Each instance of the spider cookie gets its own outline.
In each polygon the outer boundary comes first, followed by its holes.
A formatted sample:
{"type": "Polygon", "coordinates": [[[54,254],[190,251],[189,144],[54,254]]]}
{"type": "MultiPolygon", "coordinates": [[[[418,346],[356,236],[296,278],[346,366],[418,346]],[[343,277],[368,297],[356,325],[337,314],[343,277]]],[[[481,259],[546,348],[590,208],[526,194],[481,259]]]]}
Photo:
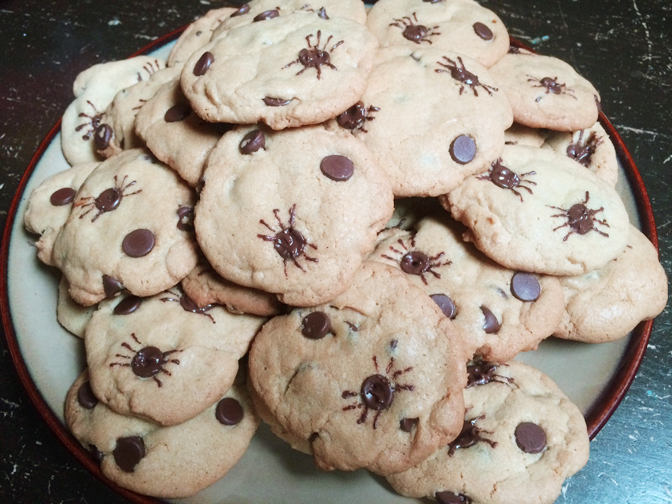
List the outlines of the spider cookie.
{"type": "Polygon", "coordinates": [[[658,259],[658,252],[649,240],[635,227],[631,226],[627,245],[619,255],[600,269],[579,277],[564,277],[560,279],[565,294],[566,310],[562,323],[556,330],[555,335],[562,338],[597,343],[615,340],[626,336],[640,321],[654,318],[665,308],[668,296],[668,286],[665,271],[658,259]]]}
{"type": "Polygon", "coordinates": [[[366,88],[366,80],[371,69],[377,47],[376,39],[362,24],[343,18],[323,19],[313,12],[297,12],[277,19],[254,23],[229,30],[195,53],[187,60],[181,76],[181,86],[193,109],[201,117],[212,122],[227,122],[249,124],[261,121],[276,129],[319,123],[336,116],[358,101],[366,88]]]}
{"type": "Polygon", "coordinates": [[[536,369],[512,360],[507,366],[484,362],[474,363],[470,368],[470,382],[464,392],[466,411],[464,426],[459,436],[447,446],[443,446],[423,462],[405,472],[388,476],[387,480],[397,492],[409,497],[425,497],[443,504],[475,503],[484,504],[552,504],[560,494],[564,480],[575,473],[586,464],[589,454],[589,439],[584,419],[578,408],[568,399],[551,379],[536,369]]]}
{"type": "Polygon", "coordinates": [[[29,198],[24,216],[24,227],[30,232],[41,236],[35,244],[38,258],[47,265],[53,265],[52,254],[54,243],[58,234],[71,213],[77,192],[82,184],[90,174],[100,163],[97,162],[79,164],[49,177],[33,190],[29,198]]]}
{"type": "Polygon", "coordinates": [[[60,325],[75,336],[83,338],[85,329],[93,314],[97,308],[97,305],[89,306],[81,306],[73,301],[68,291],[69,286],[65,277],[62,277],[58,288],[57,313],[57,319],[60,325]]]}
{"type": "Polygon", "coordinates": [[[94,134],[99,126],[102,115],[114,98],[117,92],[141,81],[149,79],[155,72],[165,67],[165,61],[147,56],[139,56],[130,59],[94,65],[78,75],[72,88],[76,99],[68,106],[63,116],[61,126],[61,145],[64,156],[70,165],[101,160],[94,148],[94,134]]]}
{"type": "Polygon", "coordinates": [[[618,177],[618,161],[614,146],[604,128],[598,122],[590,128],[571,133],[567,132],[550,132],[545,141],[544,147],[551,148],[560,153],[565,155],[591,171],[610,185],[615,188],[618,177]]]}
{"type": "Polygon", "coordinates": [[[560,322],[563,312],[563,298],[562,289],[557,278],[506,269],[485,256],[472,245],[462,240],[463,227],[445,215],[439,214],[425,218],[418,223],[415,230],[390,229],[381,234],[384,238],[368,259],[391,265],[406,273],[413,283],[425,291],[461,330],[471,355],[476,354],[484,359],[506,362],[522,351],[535,349],[541,340],[551,335],[560,322]]]}
{"type": "Polygon", "coordinates": [[[490,67],[505,55],[509,48],[509,34],[501,19],[493,12],[475,2],[460,0],[429,1],[421,0],[379,0],[371,9],[368,16],[367,26],[377,37],[382,48],[394,45],[403,45],[414,50],[419,47],[428,46],[465,55],[485,66],[490,67]]]}
{"type": "Polygon", "coordinates": [[[211,306],[200,308],[178,289],[174,289],[149,298],[130,296],[102,303],[86,327],[85,338],[86,355],[92,388],[98,398],[117,413],[136,416],[164,425],[174,425],[188,420],[207,408],[230,388],[238,370],[238,360],[247,352],[250,342],[261,326],[264,319],[245,315],[232,315],[221,307],[211,306]]]}
{"type": "Polygon", "coordinates": [[[312,454],[318,467],[325,470],[353,470],[364,467],[378,474],[388,474],[401,471],[421,461],[437,448],[449,442],[459,433],[464,413],[462,391],[466,378],[466,357],[460,335],[432,301],[397,271],[382,264],[367,261],[358,272],[350,289],[327,304],[310,309],[296,309],[289,314],[271,319],[254,340],[249,357],[249,383],[253,400],[263,420],[267,421],[279,436],[289,441],[297,448],[312,454]]]}
{"type": "Polygon", "coordinates": [[[199,186],[208,156],[222,135],[232,127],[227,124],[206,122],[193,112],[179,85],[179,78],[161,87],[152,98],[145,103],[138,113],[135,123],[136,132],[145,142],[155,156],[175,170],[183,180],[193,187],[199,186]]]}
{"type": "Polygon", "coordinates": [[[365,256],[373,250],[377,234],[393,213],[393,196],[384,173],[363,144],[346,132],[330,132],[319,126],[273,132],[265,128],[250,126],[226,133],[212,152],[204,176],[204,184],[195,213],[196,234],[204,254],[217,273],[231,282],[276,294],[281,302],[295,306],[311,306],[326,302],[346,289],[365,256]]]}
{"type": "Polygon", "coordinates": [[[581,275],[601,267],[619,254],[626,245],[630,225],[625,207],[617,192],[594,174],[574,161],[551,150],[519,146],[506,146],[501,158],[497,159],[485,173],[469,178],[460,187],[440,199],[455,218],[471,229],[464,236],[489,257],[508,268],[552,275],[581,275]]]}
{"type": "Polygon", "coordinates": [[[66,397],[65,416],[67,426],[80,443],[100,464],[103,474],[118,485],[142,494],[165,498],[189,497],[223,477],[238,461],[246,450],[259,422],[244,386],[236,385],[196,417],[181,424],[169,427],[162,427],[135,417],[119,415],[100,402],[92,392],[87,370],[73,384],[66,397]]]}
{"type": "Polygon", "coordinates": [[[85,305],[94,304],[125,289],[135,295],[149,296],[174,286],[195,267],[197,260],[197,245],[190,220],[195,202],[195,193],[166,166],[160,163],[142,148],[125,151],[103,162],[88,176],[79,189],[72,204],[72,211],[55,240],[51,260],[65,275],[70,285],[70,294],[77,303],[85,305]]]}
{"type": "Polygon", "coordinates": [[[525,52],[507,54],[489,69],[497,85],[509,100],[513,109],[514,119],[518,123],[535,128],[547,128],[560,131],[575,131],[592,127],[597,122],[599,110],[599,94],[592,84],[580,75],[567,63],[557,58],[530,54],[525,52]]]}
{"type": "Polygon", "coordinates": [[[285,310],[285,306],[279,302],[275,295],[256,289],[237,285],[223,278],[215,272],[213,268],[204,259],[182,281],[181,285],[188,297],[201,307],[216,304],[221,305],[230,312],[240,314],[245,313],[253,315],[266,316],[278,315],[285,310]]]}
{"type": "Polygon", "coordinates": [[[337,118],[336,122],[342,130],[355,132],[376,157],[390,178],[395,196],[437,196],[448,192],[458,186],[465,177],[484,170],[492,160],[499,156],[504,146],[504,132],[512,123],[511,109],[504,95],[498,91],[486,68],[465,56],[432,48],[390,47],[379,51],[377,58],[379,62],[372,72],[361,105],[369,121],[356,121],[357,115],[352,109],[337,118]]]}

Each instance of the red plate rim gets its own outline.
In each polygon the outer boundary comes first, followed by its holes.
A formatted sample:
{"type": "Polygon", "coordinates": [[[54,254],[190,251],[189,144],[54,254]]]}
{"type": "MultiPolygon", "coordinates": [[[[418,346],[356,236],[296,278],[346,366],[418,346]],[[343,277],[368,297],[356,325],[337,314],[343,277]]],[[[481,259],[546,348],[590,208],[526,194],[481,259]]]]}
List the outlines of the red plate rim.
{"type": "MultiPolygon", "coordinates": [[[[21,354],[10,315],[7,276],[10,237],[15,224],[17,210],[27,184],[43,154],[60,130],[60,119],[52,128],[37,149],[23,175],[9,209],[2,238],[2,246],[0,250],[0,305],[3,325],[10,354],[20,379],[31,401],[48,426],[69,452],[91,473],[121,496],[137,504],[157,504],[164,501],[136,493],[119,486],[104,476],[99,465],[66,428],[48,405],[34,383],[21,354]]],[[[612,416],[627,392],[641,364],[652,330],[653,320],[642,321],[633,331],[628,344],[613,376],[597,400],[586,415],[586,420],[589,436],[592,440],[612,416]]],[[[614,144],[618,158],[622,164],[634,196],[643,231],[658,251],[658,238],[651,204],[642,178],[633,159],[615,128],[601,111],[598,119],[614,144]]],[[[178,38],[187,25],[158,38],[129,57],[146,54],[178,38]]],[[[511,38],[511,46],[534,51],[516,39],[511,38]]]]}

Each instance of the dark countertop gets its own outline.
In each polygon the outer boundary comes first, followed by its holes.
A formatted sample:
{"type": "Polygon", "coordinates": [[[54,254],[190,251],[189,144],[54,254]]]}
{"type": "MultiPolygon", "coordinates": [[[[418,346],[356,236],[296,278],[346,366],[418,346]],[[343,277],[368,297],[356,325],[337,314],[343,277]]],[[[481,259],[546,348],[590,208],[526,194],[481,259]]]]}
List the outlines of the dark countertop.
{"type": "MultiPolygon", "coordinates": [[[[556,56],[569,62],[601,92],[603,109],[624,140],[638,166],[649,193],[659,234],[661,260],[670,276],[672,272],[672,113],[672,4],[666,0],[523,0],[507,1],[487,0],[479,2],[497,12],[513,35],[542,54],[556,56]]],[[[176,0],[94,2],[90,0],[40,2],[35,0],[1,0],[0,9],[1,42],[0,67],[0,221],[4,227],[11,201],[33,153],[73,98],[71,88],[77,73],[96,63],[125,58],[154,39],[189,22],[223,2],[176,0]]],[[[670,307],[656,320],[644,360],[632,386],[621,405],[591,445],[591,458],[586,467],[566,484],[558,503],[655,503],[672,501],[672,340],[670,307]]],[[[0,339],[0,503],[124,502],[92,476],[61,445],[32,405],[19,380],[4,337],[0,339]]]]}

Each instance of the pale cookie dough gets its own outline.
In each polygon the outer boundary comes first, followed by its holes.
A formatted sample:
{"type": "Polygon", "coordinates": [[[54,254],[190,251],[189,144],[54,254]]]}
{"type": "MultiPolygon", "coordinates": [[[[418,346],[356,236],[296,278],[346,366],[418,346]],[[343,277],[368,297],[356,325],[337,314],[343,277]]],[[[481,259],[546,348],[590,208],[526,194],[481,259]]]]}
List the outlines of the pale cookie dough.
{"type": "Polygon", "coordinates": [[[506,362],[520,352],[535,349],[540,341],[551,335],[560,322],[564,308],[562,288],[557,278],[511,270],[499,265],[485,256],[472,245],[462,240],[463,227],[451,219],[445,211],[421,220],[414,230],[405,231],[395,227],[380,234],[385,237],[368,259],[394,266],[407,274],[410,279],[430,296],[450,319],[461,329],[470,352],[488,360],[506,362]]]}
{"type": "Polygon", "coordinates": [[[53,265],[52,254],[54,243],[58,234],[70,215],[79,187],[99,164],[98,162],[79,164],[49,177],[31,192],[24,215],[24,226],[29,232],[41,235],[35,244],[38,258],[47,265],[53,265]]]}
{"type": "Polygon", "coordinates": [[[61,326],[74,335],[83,339],[85,329],[93,314],[97,308],[97,305],[89,306],[81,306],[73,301],[68,291],[69,287],[67,280],[62,276],[58,289],[57,312],[57,319],[61,326]]]}
{"type": "Polygon", "coordinates": [[[99,125],[102,115],[114,98],[117,92],[141,81],[149,79],[155,72],[165,67],[165,61],[160,59],[147,56],[139,56],[130,59],[94,65],[80,73],[74,82],[73,89],[75,99],[68,107],[64,113],[61,124],[61,145],[64,156],[70,165],[88,162],[98,161],[102,158],[96,153],[93,144],[94,134],[99,125]]]}
{"type": "Polygon", "coordinates": [[[350,289],[329,303],[312,309],[296,309],[288,315],[272,318],[254,340],[249,357],[249,383],[253,400],[263,420],[268,422],[277,434],[298,449],[312,453],[317,466],[324,470],[353,470],[364,467],[378,474],[389,474],[407,469],[453,439],[460,431],[464,414],[462,389],[466,384],[466,357],[460,334],[432,301],[394,268],[368,261],[359,271],[350,289]]]}
{"type": "Polygon", "coordinates": [[[508,145],[520,145],[541,148],[544,144],[549,132],[547,130],[532,128],[515,123],[510,128],[505,131],[505,143],[508,145]]]}
{"type": "Polygon", "coordinates": [[[228,31],[192,55],[186,63],[181,78],[181,85],[195,112],[201,117],[212,122],[227,122],[247,124],[263,121],[275,130],[307,124],[317,124],[337,115],[358,101],[365,90],[367,78],[372,66],[378,44],[374,36],[361,24],[345,18],[323,19],[313,12],[296,12],[290,15],[242,26],[228,31]]]}
{"type": "Polygon", "coordinates": [[[543,147],[552,149],[567,156],[594,173],[614,188],[618,179],[618,172],[619,168],[617,155],[613,144],[607,133],[598,121],[593,127],[571,133],[550,131],[543,147]]]}
{"type": "Polygon", "coordinates": [[[616,340],[626,336],[640,321],[654,318],[664,310],[668,297],[668,283],[665,271],[658,259],[658,252],[649,240],[635,227],[631,226],[627,245],[619,255],[602,268],[579,277],[564,277],[560,279],[565,295],[566,309],[562,323],[556,330],[555,335],[562,338],[597,343],[616,340]]]}
{"type": "Polygon", "coordinates": [[[198,416],[180,425],[164,427],[136,418],[116,414],[96,399],[89,386],[87,370],[74,383],[67,394],[65,406],[65,417],[68,428],[82,445],[101,466],[103,474],[118,485],[141,494],[162,498],[179,498],[192,496],[220,479],[233,467],[244,454],[259,423],[244,386],[236,385],[198,416]]]}
{"type": "Polygon", "coordinates": [[[443,504],[473,503],[478,504],[552,504],[560,494],[565,479],[574,474],[587,463],[589,454],[589,439],[584,418],[579,410],[565,395],[550,378],[534,368],[512,360],[507,366],[483,362],[477,363],[478,369],[470,368],[470,386],[464,390],[466,412],[463,430],[459,437],[447,446],[443,446],[426,460],[410,470],[386,477],[394,489],[405,496],[429,498],[443,504]]]}
{"type": "Polygon", "coordinates": [[[193,226],[187,221],[193,213],[195,194],[173,171],[159,162],[146,150],[135,149],[125,151],[101,163],[87,178],[78,191],[69,217],[56,238],[50,262],[63,272],[69,282],[71,296],[79,304],[92,305],[125,289],[136,295],[151,296],[175,285],[195,267],[198,258],[193,226]]]}
{"type": "Polygon", "coordinates": [[[592,84],[580,75],[567,63],[555,57],[536,55],[521,51],[517,53],[509,53],[489,69],[497,85],[508,98],[513,109],[514,119],[518,123],[535,128],[547,128],[560,131],[574,131],[592,127],[598,119],[599,107],[599,94],[592,84]]]}
{"type": "Polygon", "coordinates": [[[377,64],[370,76],[367,90],[362,99],[368,120],[352,122],[341,116],[328,127],[352,131],[361,139],[376,157],[390,178],[395,196],[437,196],[448,192],[458,186],[465,177],[482,171],[501,154],[504,144],[504,131],[513,123],[511,109],[504,95],[498,91],[485,67],[458,54],[431,48],[409,48],[396,46],[380,50],[376,58],[377,64]]]}
{"type": "Polygon", "coordinates": [[[454,217],[471,229],[464,236],[496,262],[512,269],[555,275],[580,275],[599,268],[621,253],[626,244],[630,226],[626,209],[617,192],[594,174],[570,159],[551,150],[519,146],[506,146],[502,157],[493,163],[489,171],[469,179],[457,189],[440,199],[454,217]]]}
{"type": "Polygon", "coordinates": [[[387,47],[393,45],[403,45],[412,49],[428,46],[465,55],[485,66],[490,67],[505,55],[509,48],[509,34],[501,19],[492,11],[481,6],[475,2],[460,0],[445,0],[438,2],[419,0],[380,0],[374,4],[369,13],[367,25],[379,40],[381,47],[387,47]]]}
{"type": "Polygon", "coordinates": [[[101,303],[86,328],[84,339],[92,389],[100,400],[117,413],[136,416],[164,425],[174,425],[187,421],[209,407],[231,387],[238,371],[238,361],[247,352],[250,342],[263,324],[264,318],[242,315],[232,315],[221,307],[198,308],[178,287],[150,298],[130,296],[101,303]]]}
{"type": "Polygon", "coordinates": [[[311,306],[326,302],[346,289],[365,256],[373,250],[377,234],[393,213],[393,196],[384,173],[361,142],[344,132],[329,132],[320,126],[272,132],[267,129],[251,126],[237,129],[225,134],[212,152],[204,176],[205,183],[196,209],[195,225],[198,240],[204,254],[217,273],[233,283],[275,293],[281,302],[295,306],[311,306]]]}

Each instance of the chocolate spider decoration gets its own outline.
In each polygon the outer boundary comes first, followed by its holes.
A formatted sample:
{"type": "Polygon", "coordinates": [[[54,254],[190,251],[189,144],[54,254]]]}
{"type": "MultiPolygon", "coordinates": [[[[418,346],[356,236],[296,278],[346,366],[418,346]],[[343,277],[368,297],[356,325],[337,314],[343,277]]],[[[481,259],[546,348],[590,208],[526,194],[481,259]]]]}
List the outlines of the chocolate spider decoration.
{"type": "MultiPolygon", "coordinates": [[[[546,89],[545,94],[553,93],[557,95],[566,94],[576,100],[577,99],[572,89],[566,87],[566,84],[562,83],[558,83],[557,78],[546,77],[539,79],[529,74],[527,74],[528,82],[533,82],[537,83],[531,87],[538,87],[546,89]]],[[[542,97],[540,96],[535,101],[540,101],[542,97]]]]}
{"type": "MultiPolygon", "coordinates": [[[[163,352],[158,348],[153,346],[145,346],[136,351],[128,342],[122,342],[121,346],[132,353],[132,355],[127,355],[119,353],[114,356],[126,360],[123,362],[113,362],[108,365],[111,367],[130,367],[135,375],[142,378],[152,378],[160,389],[163,385],[162,381],[155,375],[161,373],[168,376],[173,376],[164,366],[169,363],[180,365],[179,359],[168,358],[171,354],[182,351],[176,349],[163,352]]],[[[143,345],[137,337],[135,333],[131,333],[131,337],[139,346],[143,345]]]]}
{"type": "Polygon", "coordinates": [[[135,180],[126,184],[127,175],[124,176],[120,183],[116,174],[114,177],[114,186],[103,191],[96,197],[91,196],[83,197],[74,203],[74,207],[80,207],[84,208],[89,207],[86,211],[79,216],[80,219],[92,211],[94,207],[98,210],[90,222],[95,222],[101,214],[115,210],[120,204],[123,198],[140,193],[142,189],[136,191],[131,193],[126,192],[130,187],[136,184],[135,180]]]}
{"type": "MultiPolygon", "coordinates": [[[[321,7],[317,12],[318,17],[319,17],[326,20],[330,19],[324,7],[321,7]]],[[[315,12],[315,10],[309,5],[311,4],[304,4],[300,9],[300,10],[304,10],[308,12],[315,12]]]]}
{"type": "Polygon", "coordinates": [[[578,138],[576,142],[569,145],[566,150],[567,156],[579,163],[583,166],[587,168],[591,165],[592,157],[598,146],[603,143],[603,139],[597,136],[596,132],[591,132],[587,139],[583,142],[583,137],[586,130],[580,130],[578,138]]]}
{"type": "Polygon", "coordinates": [[[370,121],[376,119],[371,115],[375,112],[377,112],[381,109],[372,105],[367,108],[360,100],[354,105],[344,112],[337,116],[336,121],[342,127],[349,130],[353,134],[357,131],[368,132],[364,127],[365,121],[370,121]]]}
{"type": "Polygon", "coordinates": [[[101,124],[101,120],[104,113],[98,111],[95,105],[89,100],[87,100],[88,105],[93,109],[94,114],[90,115],[84,112],[79,113],[77,117],[87,118],[89,121],[79,125],[75,128],[75,132],[80,132],[82,129],[87,128],[82,137],[82,140],[87,141],[89,140],[101,124]]]}
{"type": "MultiPolygon", "coordinates": [[[[357,409],[364,409],[357,421],[358,425],[366,422],[369,410],[375,411],[372,427],[376,429],[378,420],[383,411],[389,409],[393,401],[396,392],[405,391],[413,391],[416,386],[409,384],[400,384],[396,381],[400,376],[413,370],[413,367],[395,370],[394,365],[395,360],[392,356],[389,363],[381,375],[376,355],[373,355],[373,361],[375,369],[375,374],[371,375],[364,379],[359,392],[347,390],[343,391],[341,395],[343,399],[348,399],[359,396],[359,402],[343,407],[342,411],[349,411],[357,409]]],[[[395,344],[397,340],[392,340],[395,344]]]]}
{"type": "MultiPolygon", "coordinates": [[[[159,70],[160,70],[160,66],[158,60],[155,59],[153,62],[145,63],[142,68],[148,74],[148,78],[152,76],[153,74],[159,70]]],[[[140,72],[138,72],[137,75],[138,82],[141,82],[143,80],[142,76],[140,72]]]]}
{"type": "Polygon", "coordinates": [[[165,296],[159,299],[163,302],[179,302],[180,306],[186,311],[192,313],[205,316],[209,318],[214,325],[216,322],[212,316],[207,312],[214,306],[210,304],[200,308],[194,301],[185,294],[175,293],[171,291],[167,292],[174,297],[165,296]]]}
{"type": "Polygon", "coordinates": [[[307,246],[317,251],[317,246],[310,244],[300,232],[294,228],[295,223],[296,203],[289,210],[289,220],[288,225],[284,224],[279,215],[279,208],[272,211],[281,230],[277,231],[269,225],[261,218],[259,222],[272,232],[276,234],[272,236],[259,234],[257,236],[263,240],[273,242],[276,252],[282,257],[285,275],[287,277],[287,262],[291,260],[297,268],[304,272],[306,271],[296,259],[302,255],[306,260],[313,262],[318,262],[317,258],[310,257],[304,253],[307,246]]]}
{"type": "Polygon", "coordinates": [[[470,420],[465,420],[461,431],[457,438],[448,445],[449,449],[449,456],[453,456],[456,450],[462,448],[467,448],[472,446],[479,442],[486,442],[493,448],[497,446],[497,442],[488,439],[481,436],[481,433],[488,434],[492,434],[492,432],[483,430],[476,426],[477,422],[485,417],[485,415],[481,415],[470,420]]]}
{"type": "Polygon", "coordinates": [[[474,74],[470,72],[466,69],[462,59],[459,55],[457,58],[458,62],[456,62],[450,58],[443,56],[443,58],[447,63],[437,62],[440,66],[446,69],[435,69],[435,72],[440,73],[450,73],[452,78],[460,82],[460,89],[459,94],[461,95],[465,89],[465,85],[469,87],[473,92],[474,96],[478,97],[477,87],[481,87],[490,95],[492,95],[492,91],[498,91],[498,88],[480,83],[479,78],[474,74]]]}
{"type": "Polygon", "coordinates": [[[418,21],[415,11],[410,18],[408,15],[400,19],[396,19],[388,26],[394,26],[403,29],[402,35],[408,40],[417,44],[424,42],[432,43],[430,36],[441,35],[441,33],[435,31],[439,26],[427,27],[418,23],[418,21]]]}
{"type": "Polygon", "coordinates": [[[499,158],[492,164],[488,173],[478,177],[479,180],[489,180],[499,187],[504,189],[508,189],[518,196],[521,202],[524,202],[522,195],[515,188],[524,189],[533,195],[532,189],[522,184],[527,184],[536,185],[536,182],[525,178],[537,174],[533,171],[518,175],[507,167],[501,164],[503,158],[499,158]]]}
{"type": "Polygon", "coordinates": [[[436,278],[440,279],[441,275],[435,271],[435,268],[452,264],[451,260],[439,261],[446,253],[442,252],[434,256],[429,256],[423,252],[415,249],[415,234],[410,239],[410,250],[405,243],[403,239],[398,239],[397,242],[400,246],[402,250],[390,245],[389,250],[402,257],[397,258],[384,254],[380,256],[399,264],[401,270],[408,274],[418,275],[426,286],[428,283],[424,273],[430,273],[436,278]]]}
{"type": "Polygon", "coordinates": [[[513,383],[513,378],[496,374],[496,370],[503,365],[502,364],[484,361],[474,361],[467,366],[468,380],[467,387],[486,385],[491,382],[504,383],[509,385],[513,383]]]}
{"type": "Polygon", "coordinates": [[[562,213],[553,215],[550,217],[561,217],[566,219],[565,223],[553,229],[553,231],[566,227],[571,229],[563,239],[565,242],[573,233],[584,235],[592,230],[605,237],[610,236],[596,227],[596,223],[608,227],[610,226],[606,221],[595,218],[596,214],[604,210],[604,206],[597,209],[589,209],[586,205],[589,200],[589,191],[586,191],[585,199],[581,203],[577,203],[573,205],[568,209],[547,205],[551,208],[561,210],[562,213]]]}
{"type": "Polygon", "coordinates": [[[297,59],[284,66],[283,69],[299,63],[305,67],[295,74],[298,76],[309,68],[315,68],[317,72],[317,79],[321,79],[321,66],[325,65],[334,70],[338,70],[330,61],[330,53],[344,43],[343,39],[337,42],[329,49],[326,48],[333,38],[332,34],[328,38],[320,50],[321,36],[321,30],[317,30],[317,40],[314,47],[311,43],[312,34],[308,35],[306,39],[308,47],[301,50],[297,59]]]}

